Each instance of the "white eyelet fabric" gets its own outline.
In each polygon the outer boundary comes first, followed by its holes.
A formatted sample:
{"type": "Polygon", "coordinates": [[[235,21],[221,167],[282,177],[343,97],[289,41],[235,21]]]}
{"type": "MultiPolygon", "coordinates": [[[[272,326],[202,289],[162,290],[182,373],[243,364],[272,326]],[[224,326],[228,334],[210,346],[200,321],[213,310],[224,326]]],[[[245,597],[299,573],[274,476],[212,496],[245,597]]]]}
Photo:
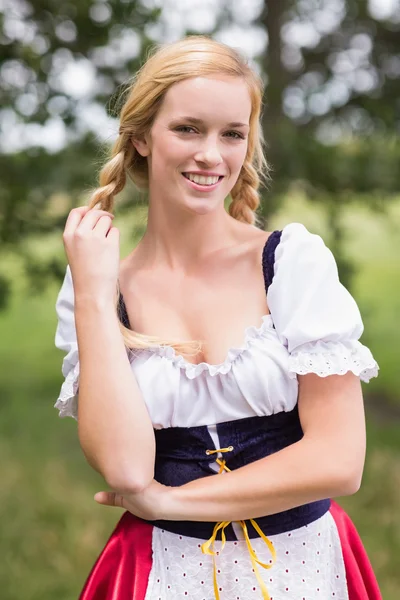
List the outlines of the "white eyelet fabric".
{"type": "MultiPolygon", "coordinates": [[[[266,585],[272,600],[348,600],[346,577],[339,536],[333,517],[329,512],[311,524],[283,534],[268,536],[275,548],[277,555],[277,561],[270,569],[266,570],[260,567],[259,572],[266,585]]],[[[155,527],[152,540],[153,560],[145,600],[215,600],[213,585],[213,565],[211,556],[203,554],[201,550],[201,540],[172,533],[155,527]]],[[[257,580],[252,568],[245,540],[227,541],[225,547],[221,551],[221,542],[217,541],[215,547],[219,554],[217,558],[217,580],[221,600],[260,600],[262,596],[257,580]]],[[[270,552],[260,537],[250,540],[259,559],[266,564],[270,562],[270,552]]]]}

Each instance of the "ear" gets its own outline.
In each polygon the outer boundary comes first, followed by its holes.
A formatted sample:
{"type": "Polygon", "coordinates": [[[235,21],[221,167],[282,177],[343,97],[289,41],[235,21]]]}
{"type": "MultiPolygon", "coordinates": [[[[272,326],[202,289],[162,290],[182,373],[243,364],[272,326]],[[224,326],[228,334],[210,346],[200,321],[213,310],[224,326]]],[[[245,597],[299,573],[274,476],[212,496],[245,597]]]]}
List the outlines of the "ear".
{"type": "Polygon", "coordinates": [[[139,153],[141,156],[145,157],[149,156],[150,152],[150,148],[147,139],[139,139],[131,138],[131,142],[135,148],[139,153]]]}

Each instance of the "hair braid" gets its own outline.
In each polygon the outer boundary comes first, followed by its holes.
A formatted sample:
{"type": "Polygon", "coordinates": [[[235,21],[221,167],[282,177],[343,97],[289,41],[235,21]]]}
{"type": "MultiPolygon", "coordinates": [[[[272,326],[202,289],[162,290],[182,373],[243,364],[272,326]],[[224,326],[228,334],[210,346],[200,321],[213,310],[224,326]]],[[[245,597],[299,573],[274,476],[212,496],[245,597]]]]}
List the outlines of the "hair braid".
{"type": "Polygon", "coordinates": [[[260,178],[256,169],[248,158],[244,163],[239,177],[231,192],[232,201],[229,207],[229,214],[236,219],[242,222],[247,223],[252,225],[259,224],[259,220],[257,216],[256,211],[260,204],[260,198],[257,190],[260,184],[260,178]]]}
{"type": "Polygon", "coordinates": [[[112,212],[114,204],[114,196],[121,192],[125,186],[126,182],[127,171],[133,162],[135,147],[130,143],[128,134],[122,132],[119,136],[112,149],[112,157],[102,168],[99,175],[99,181],[100,185],[93,193],[89,202],[89,207],[93,208],[100,203],[100,209],[112,212]]]}

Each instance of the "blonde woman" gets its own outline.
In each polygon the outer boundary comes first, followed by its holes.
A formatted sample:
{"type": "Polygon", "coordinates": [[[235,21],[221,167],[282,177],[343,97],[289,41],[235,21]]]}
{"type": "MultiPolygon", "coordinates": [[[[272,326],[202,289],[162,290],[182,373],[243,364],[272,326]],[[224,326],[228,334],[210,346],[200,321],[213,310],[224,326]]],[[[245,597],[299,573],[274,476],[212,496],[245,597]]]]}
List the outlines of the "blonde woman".
{"type": "Polygon", "coordinates": [[[329,498],[356,493],[361,483],[365,451],[365,429],[361,383],[377,375],[379,368],[369,349],[359,342],[364,327],[356,302],[339,281],[335,259],[323,240],[300,223],[289,223],[280,231],[266,232],[255,226],[259,184],[267,175],[260,124],[263,85],[238,51],[204,36],[192,36],[156,49],[135,77],[121,112],[119,136],[88,207],[74,208],[68,217],[63,238],[69,265],[56,305],[59,320],[55,344],[66,352],[62,370],[66,378],[56,405],[61,415],[77,417],[80,444],[90,465],[103,475],[112,492],[98,492],[96,502],[127,508],[93,568],[80,595],[81,600],[248,600],[254,598],[286,600],[377,600],[381,596],[364,548],[348,516],[329,498]],[[114,196],[124,188],[127,175],[150,195],[146,233],[130,254],[120,262],[118,229],[113,226],[114,196]],[[232,201],[227,214],[223,200],[231,193],[232,201]]]}

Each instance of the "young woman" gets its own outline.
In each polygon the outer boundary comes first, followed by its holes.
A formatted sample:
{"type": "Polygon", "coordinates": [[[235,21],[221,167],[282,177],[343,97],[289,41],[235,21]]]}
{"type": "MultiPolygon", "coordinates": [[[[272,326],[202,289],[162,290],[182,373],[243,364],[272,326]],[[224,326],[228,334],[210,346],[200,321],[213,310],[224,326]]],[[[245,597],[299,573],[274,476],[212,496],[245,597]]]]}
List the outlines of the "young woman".
{"type": "Polygon", "coordinates": [[[260,125],[262,87],[259,78],[235,50],[201,35],[160,47],[138,72],[121,112],[120,133],[89,206],[73,209],[68,217],[63,238],[69,265],[56,305],[59,320],[55,344],[66,352],[63,364],[64,383],[56,405],[61,415],[77,417],[80,443],[88,462],[103,475],[112,492],[99,492],[97,502],[127,508],[93,568],[82,591],[81,600],[200,600],[299,599],[376,600],[381,596],[365,551],[352,523],[331,497],[356,493],[361,483],[365,451],[365,429],[361,383],[377,375],[379,367],[367,347],[358,342],[364,328],[356,302],[339,281],[335,259],[323,240],[300,223],[289,223],[281,231],[265,232],[255,226],[260,179],[267,174],[260,125]],[[146,233],[131,253],[120,262],[119,233],[112,222],[113,197],[123,189],[127,175],[150,195],[146,233]],[[227,214],[223,204],[228,193],[233,198],[227,214]]]}

